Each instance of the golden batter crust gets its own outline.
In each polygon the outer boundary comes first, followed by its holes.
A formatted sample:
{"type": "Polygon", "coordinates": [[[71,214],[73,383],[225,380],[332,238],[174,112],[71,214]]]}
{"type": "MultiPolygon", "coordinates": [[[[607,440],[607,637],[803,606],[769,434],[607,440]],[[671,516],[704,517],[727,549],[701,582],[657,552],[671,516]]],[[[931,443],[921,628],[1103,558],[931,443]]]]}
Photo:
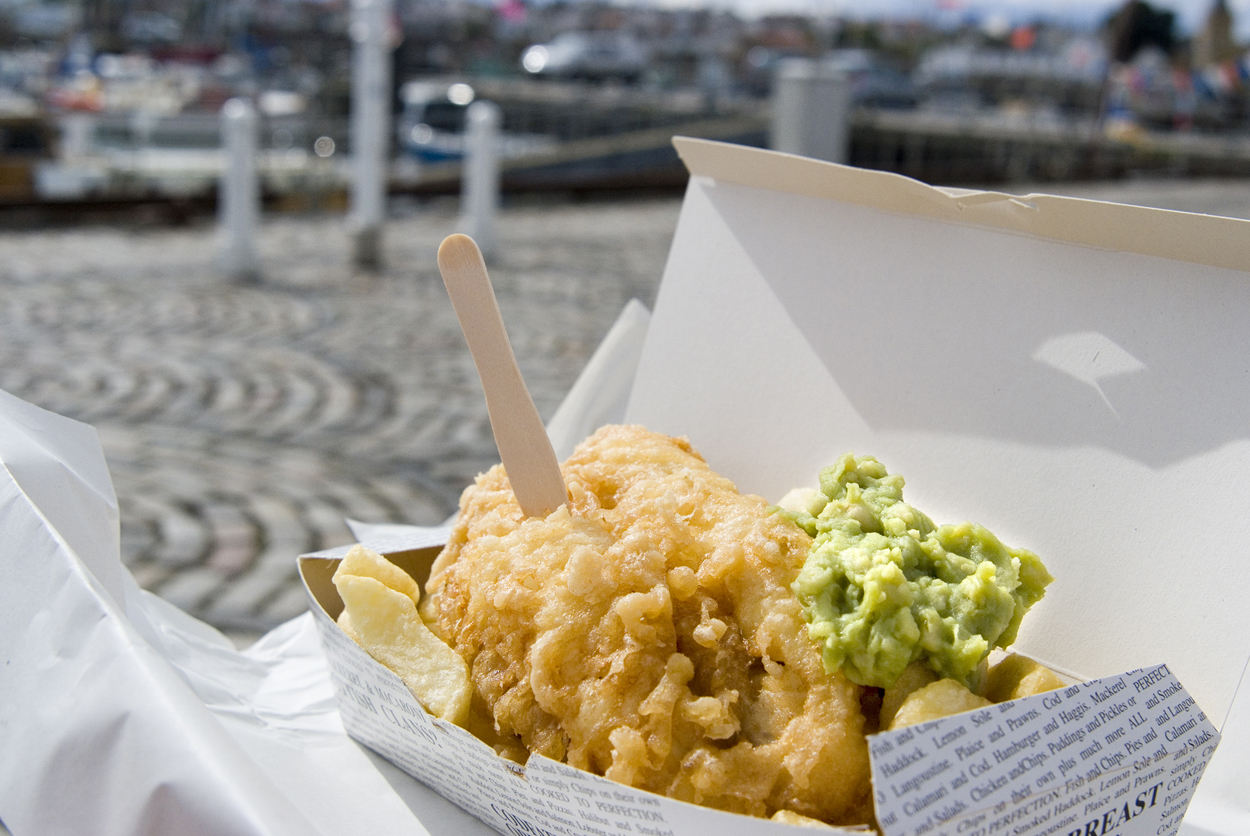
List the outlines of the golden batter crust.
{"type": "Polygon", "coordinates": [[[631,426],[611,426],[587,439],[562,467],[571,502],[546,518],[523,519],[501,467],[494,468],[465,491],[452,539],[434,566],[422,613],[468,663],[477,701],[489,710],[501,741],[517,740],[526,748],[632,786],[720,809],[765,816],[783,808],[836,824],[871,821],[869,766],[858,688],[839,674],[827,675],[791,588],[811,544],[808,535],[758,497],[740,495],[730,481],[714,473],[687,442],[631,426]]]}

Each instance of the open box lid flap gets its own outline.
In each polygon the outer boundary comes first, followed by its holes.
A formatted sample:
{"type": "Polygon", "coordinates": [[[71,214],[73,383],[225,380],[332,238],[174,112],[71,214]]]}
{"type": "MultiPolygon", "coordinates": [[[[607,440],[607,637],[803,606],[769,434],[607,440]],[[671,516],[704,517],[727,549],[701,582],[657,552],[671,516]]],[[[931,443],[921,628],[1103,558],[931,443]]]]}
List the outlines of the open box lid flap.
{"type": "Polygon", "coordinates": [[[1241,270],[1250,269],[1250,221],[1044,194],[1018,196],[999,192],[933,187],[902,175],[847,166],[776,152],[761,155],[755,148],[677,136],[673,142],[691,174],[725,182],[805,196],[828,199],[940,221],[979,225],[1102,249],[1124,251],[1241,270]]]}
{"type": "Polygon", "coordinates": [[[1093,679],[1165,661],[1218,724],[1223,723],[1250,653],[1238,569],[1250,537],[1250,370],[1250,332],[1243,319],[1250,304],[1250,222],[1094,202],[934,189],[906,178],[720,143],[675,141],[692,174],[626,418],[691,440],[712,466],[747,490],[775,500],[794,486],[815,484],[818,470],[848,450],[875,456],[908,478],[907,499],[941,523],[971,519],[987,526],[1009,544],[1039,552],[1057,579],[1024,624],[1016,647],[1069,673],[1093,679]]]}

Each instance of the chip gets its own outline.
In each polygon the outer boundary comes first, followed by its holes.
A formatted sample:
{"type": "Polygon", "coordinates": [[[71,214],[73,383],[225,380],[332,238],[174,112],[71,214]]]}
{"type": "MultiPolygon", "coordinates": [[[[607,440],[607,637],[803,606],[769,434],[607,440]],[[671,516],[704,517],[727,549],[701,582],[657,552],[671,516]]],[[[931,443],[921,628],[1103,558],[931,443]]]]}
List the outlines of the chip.
{"type": "Polygon", "coordinates": [[[340,627],[376,660],[398,675],[429,713],[462,726],[468,720],[472,691],[466,664],[460,655],[431,632],[417,612],[420,594],[417,584],[409,575],[375,552],[358,545],[345,556],[332,578],[345,606],[338,622],[340,627]]]}
{"type": "Polygon", "coordinates": [[[884,690],[879,716],[879,726],[884,729],[890,728],[895,716],[908,697],[916,691],[937,680],[937,674],[922,661],[918,660],[908,664],[893,687],[884,690]]]}
{"type": "Polygon", "coordinates": [[[986,696],[995,703],[1022,698],[1064,687],[1066,683],[1054,672],[1033,660],[1015,653],[1011,653],[990,667],[987,679],[986,696]]]}
{"type": "Polygon", "coordinates": [[[973,693],[957,681],[950,679],[941,679],[909,694],[894,716],[888,728],[892,730],[991,705],[990,701],[973,693]]]}

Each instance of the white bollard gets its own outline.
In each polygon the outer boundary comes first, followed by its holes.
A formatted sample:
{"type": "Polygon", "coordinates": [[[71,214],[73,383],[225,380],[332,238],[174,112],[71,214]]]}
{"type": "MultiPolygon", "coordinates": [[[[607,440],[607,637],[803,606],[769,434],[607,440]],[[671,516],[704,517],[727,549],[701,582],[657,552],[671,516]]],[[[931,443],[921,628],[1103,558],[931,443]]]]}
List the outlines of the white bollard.
{"type": "Polygon", "coordinates": [[[501,108],[493,102],[477,101],[468,107],[466,114],[465,151],[462,169],[461,209],[458,228],[476,241],[485,258],[492,258],[496,249],[495,224],[500,194],[501,108]]]}
{"type": "Polygon", "coordinates": [[[256,236],[260,213],[260,196],[257,167],[257,119],[255,110],[248,100],[234,97],[223,104],[221,127],[225,160],[225,165],[219,188],[219,221],[222,237],[221,260],[225,271],[233,280],[258,281],[260,273],[256,244],[256,236]]]}
{"type": "Polygon", "coordinates": [[[60,155],[64,161],[77,161],[90,156],[94,149],[96,123],[97,119],[96,115],[80,112],[70,112],[61,118],[61,132],[60,155]]]}
{"type": "Polygon", "coordinates": [[[393,0],[352,0],[350,29],[353,42],[351,108],[351,134],[353,174],[350,207],[350,225],[354,243],[353,262],[362,269],[377,270],[382,266],[382,228],[385,215],[391,116],[391,48],[388,32],[393,0]]]}
{"type": "Polygon", "coordinates": [[[775,150],[833,162],[845,163],[849,157],[851,95],[849,83],[845,74],[819,61],[795,58],[783,60],[780,64],[774,82],[772,101],[771,147],[775,150]]]}

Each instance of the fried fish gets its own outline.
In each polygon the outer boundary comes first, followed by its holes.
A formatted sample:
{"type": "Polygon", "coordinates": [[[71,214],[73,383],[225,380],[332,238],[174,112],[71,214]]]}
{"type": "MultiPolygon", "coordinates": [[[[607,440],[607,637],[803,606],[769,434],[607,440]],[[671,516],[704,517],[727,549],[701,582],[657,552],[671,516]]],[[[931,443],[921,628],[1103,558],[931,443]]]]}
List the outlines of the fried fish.
{"type": "Polygon", "coordinates": [[[761,498],[740,494],[729,480],[714,473],[686,441],[631,426],[609,426],[587,439],[562,467],[570,502],[545,518],[524,518],[500,465],[481,476],[464,494],[450,542],[434,565],[421,615],[467,662],[477,705],[488,714],[500,746],[536,752],[631,786],[714,808],[761,816],[785,810],[840,825],[872,821],[868,754],[860,689],[839,672],[825,673],[818,645],[809,639],[800,603],[791,589],[812,543],[809,535],[761,498]]]}

